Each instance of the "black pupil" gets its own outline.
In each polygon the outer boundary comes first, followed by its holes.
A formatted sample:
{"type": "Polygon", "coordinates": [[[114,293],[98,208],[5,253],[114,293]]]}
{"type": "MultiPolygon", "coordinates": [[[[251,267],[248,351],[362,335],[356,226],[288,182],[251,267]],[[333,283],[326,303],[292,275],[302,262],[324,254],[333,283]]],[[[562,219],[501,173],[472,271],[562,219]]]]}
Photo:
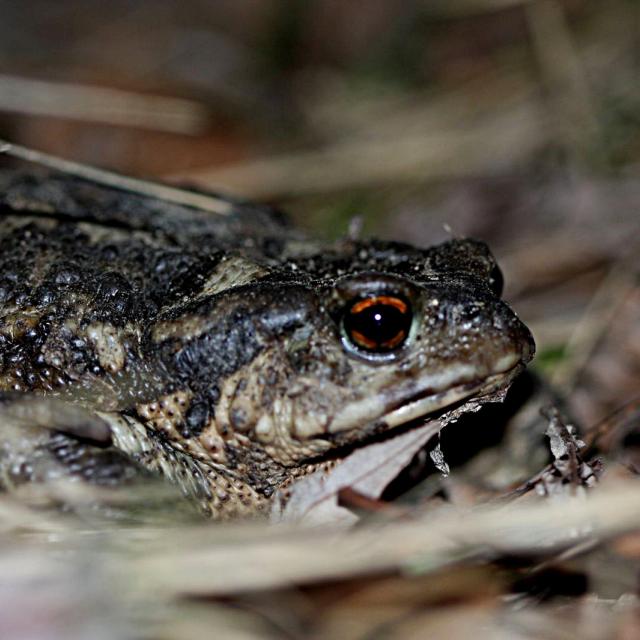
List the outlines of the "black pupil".
{"type": "Polygon", "coordinates": [[[360,349],[373,352],[381,352],[394,350],[402,346],[408,335],[411,323],[411,313],[407,303],[396,298],[391,298],[392,302],[388,302],[389,298],[382,297],[358,301],[351,306],[344,319],[344,327],[349,340],[360,349]]]}

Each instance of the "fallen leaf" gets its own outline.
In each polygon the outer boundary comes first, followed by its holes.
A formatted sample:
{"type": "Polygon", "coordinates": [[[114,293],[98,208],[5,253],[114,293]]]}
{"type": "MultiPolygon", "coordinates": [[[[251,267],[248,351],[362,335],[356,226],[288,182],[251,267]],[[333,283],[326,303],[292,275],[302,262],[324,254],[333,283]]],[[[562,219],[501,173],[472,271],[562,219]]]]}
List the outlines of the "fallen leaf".
{"type": "Polygon", "coordinates": [[[319,471],[296,482],[290,489],[290,496],[283,509],[282,501],[276,498],[272,512],[272,521],[299,521],[304,519],[305,523],[330,522],[348,525],[358,520],[357,516],[347,509],[338,505],[338,494],[342,489],[349,488],[362,495],[373,499],[378,498],[386,487],[409,463],[413,457],[444,425],[441,420],[432,420],[422,426],[392,438],[357,449],[330,471],[319,471]]]}

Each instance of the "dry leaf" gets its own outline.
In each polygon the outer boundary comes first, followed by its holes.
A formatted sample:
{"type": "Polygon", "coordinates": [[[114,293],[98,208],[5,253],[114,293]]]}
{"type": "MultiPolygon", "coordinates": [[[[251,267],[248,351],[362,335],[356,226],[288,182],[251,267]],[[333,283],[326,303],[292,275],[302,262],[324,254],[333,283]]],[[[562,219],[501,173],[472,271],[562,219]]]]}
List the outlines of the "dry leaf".
{"type": "Polygon", "coordinates": [[[406,467],[417,452],[425,445],[428,440],[439,432],[443,425],[440,420],[432,420],[421,427],[407,432],[385,441],[376,443],[357,449],[330,471],[319,471],[296,482],[290,490],[290,497],[283,509],[282,502],[276,497],[272,514],[273,521],[297,521],[304,520],[307,524],[330,522],[348,524],[354,523],[358,518],[347,509],[338,505],[338,491],[349,488],[369,498],[378,498],[389,483],[406,467]]]}

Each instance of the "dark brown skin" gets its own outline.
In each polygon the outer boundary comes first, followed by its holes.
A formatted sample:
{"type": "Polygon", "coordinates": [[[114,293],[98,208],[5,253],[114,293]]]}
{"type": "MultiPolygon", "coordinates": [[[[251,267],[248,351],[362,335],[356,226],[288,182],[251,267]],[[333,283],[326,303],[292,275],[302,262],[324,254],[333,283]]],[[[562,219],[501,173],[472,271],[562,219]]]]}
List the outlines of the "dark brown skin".
{"type": "Polygon", "coordinates": [[[530,333],[500,297],[502,276],[485,244],[470,240],[454,240],[425,250],[391,242],[346,240],[328,245],[307,240],[289,228],[280,214],[254,205],[234,204],[229,215],[218,215],[58,175],[41,176],[7,171],[0,174],[0,419],[8,433],[0,463],[5,486],[71,473],[93,482],[123,482],[138,468],[162,473],[198,499],[204,510],[218,518],[263,510],[276,490],[326,461],[375,436],[504,388],[532,357],[534,348],[530,333]]]}

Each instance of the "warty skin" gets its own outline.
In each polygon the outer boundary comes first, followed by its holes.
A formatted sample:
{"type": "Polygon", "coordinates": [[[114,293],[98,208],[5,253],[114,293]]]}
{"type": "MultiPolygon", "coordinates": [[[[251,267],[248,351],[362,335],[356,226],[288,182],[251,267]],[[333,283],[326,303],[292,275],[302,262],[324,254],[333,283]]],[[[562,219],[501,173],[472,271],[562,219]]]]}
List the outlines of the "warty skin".
{"type": "Polygon", "coordinates": [[[330,244],[309,240],[291,228],[277,211],[234,201],[227,216],[217,215],[63,176],[6,171],[0,174],[0,395],[0,421],[15,422],[16,407],[36,407],[38,402],[63,403],[50,412],[52,424],[28,428],[32,440],[12,435],[0,461],[8,486],[70,473],[90,482],[121,483],[137,468],[162,473],[196,498],[204,511],[215,517],[229,517],[266,509],[275,491],[364,442],[506,387],[534,354],[532,335],[501,298],[501,277],[493,256],[482,242],[456,239],[424,250],[393,242],[343,240],[330,244]],[[344,320],[356,301],[363,301],[396,301],[408,320],[393,346],[381,350],[362,348],[344,320]],[[65,405],[75,406],[108,428],[102,442],[90,442],[55,418],[65,405]]]}

